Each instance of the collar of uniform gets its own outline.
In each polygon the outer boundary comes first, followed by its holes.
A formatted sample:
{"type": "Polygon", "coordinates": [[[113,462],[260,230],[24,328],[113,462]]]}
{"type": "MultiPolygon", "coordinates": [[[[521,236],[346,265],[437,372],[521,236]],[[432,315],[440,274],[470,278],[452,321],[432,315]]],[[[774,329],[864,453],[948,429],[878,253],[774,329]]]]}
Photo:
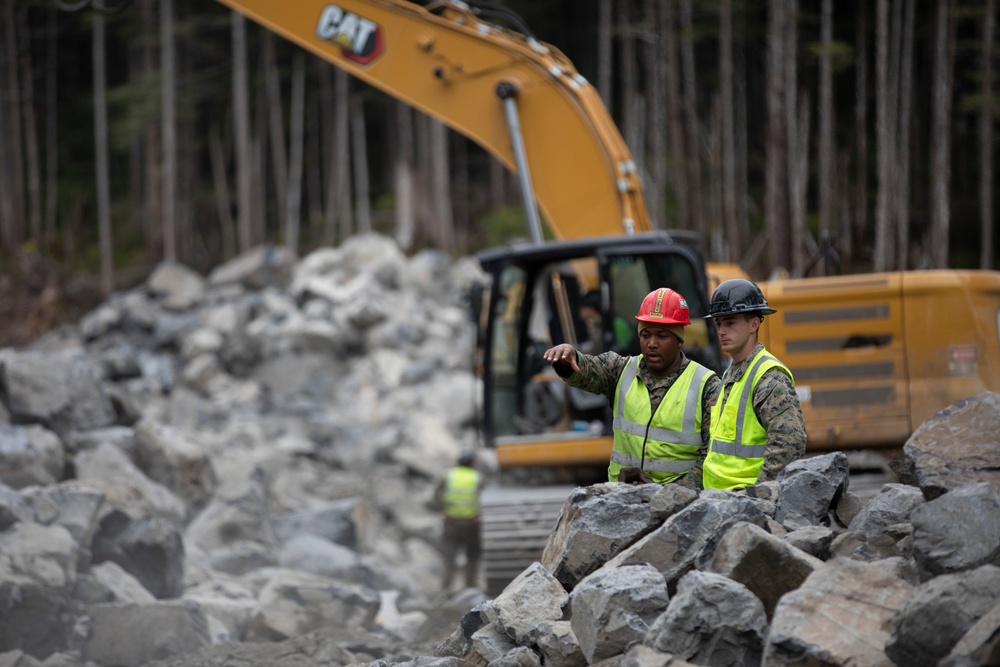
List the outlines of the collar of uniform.
{"type": "Polygon", "coordinates": [[[644,357],[640,356],[638,371],[638,377],[649,387],[666,383],[672,383],[684,370],[690,362],[682,350],[680,353],[681,358],[681,362],[675,370],[664,376],[657,376],[650,372],[646,365],[644,357]]]}
{"type": "Polygon", "coordinates": [[[724,372],[723,384],[734,383],[740,380],[749,366],[750,362],[764,347],[762,342],[758,341],[747,357],[742,362],[734,363],[724,372]]]}

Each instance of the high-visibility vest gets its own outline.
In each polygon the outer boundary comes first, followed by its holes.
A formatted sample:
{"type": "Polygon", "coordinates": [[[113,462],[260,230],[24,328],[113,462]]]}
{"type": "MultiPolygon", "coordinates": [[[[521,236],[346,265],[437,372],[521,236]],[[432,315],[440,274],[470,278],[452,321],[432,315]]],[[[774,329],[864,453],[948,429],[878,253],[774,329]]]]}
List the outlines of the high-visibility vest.
{"type": "Polygon", "coordinates": [[[676,480],[693,467],[698,457],[702,443],[701,430],[703,418],[702,397],[705,385],[714,372],[692,360],[667,392],[653,415],[648,389],[637,376],[639,357],[631,357],[619,379],[616,390],[613,426],[614,445],[608,470],[609,481],[617,481],[619,471],[625,467],[643,468],[654,481],[662,484],[676,480]]]}
{"type": "Polygon", "coordinates": [[[752,404],[753,392],[760,378],[770,369],[777,368],[788,375],[794,383],[791,370],[763,349],[751,359],[748,369],[730,391],[728,398],[721,392],[711,411],[711,438],[709,451],[703,469],[703,487],[727,490],[755,484],[765,460],[766,440],[766,431],[759,421],[752,404]]]}
{"type": "Polygon", "coordinates": [[[443,496],[444,512],[448,517],[459,519],[467,519],[476,517],[480,514],[479,496],[478,492],[480,481],[480,473],[475,469],[463,466],[457,466],[452,468],[447,472],[443,496]]]}

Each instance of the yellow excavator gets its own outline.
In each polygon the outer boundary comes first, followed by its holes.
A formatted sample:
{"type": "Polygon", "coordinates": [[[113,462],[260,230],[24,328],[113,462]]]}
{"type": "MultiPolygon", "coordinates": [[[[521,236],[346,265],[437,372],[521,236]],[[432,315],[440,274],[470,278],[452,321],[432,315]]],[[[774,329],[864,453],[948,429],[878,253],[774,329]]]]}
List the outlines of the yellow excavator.
{"type": "MultiPolygon", "coordinates": [[[[484,496],[483,527],[487,589],[495,593],[539,556],[568,492],[577,485],[604,479],[612,443],[605,399],[567,388],[540,359],[547,346],[566,341],[585,351],[638,354],[633,315],[643,296],[656,287],[671,286],[687,298],[692,318],[685,353],[717,371],[726,365],[707,313],[711,287],[723,278],[744,275],[736,266],[706,264],[700,239],[691,232],[654,230],[644,204],[641,181],[631,154],[598,94],[557,48],[539,41],[501,5],[447,0],[299,0],[285,4],[267,0],[218,0],[376,88],[434,118],[478,144],[518,176],[532,241],[482,252],[478,258],[493,284],[473,299],[480,318],[481,374],[484,388],[481,427],[486,445],[495,449],[502,480],[484,496]],[[491,18],[519,27],[518,31],[496,25],[491,18]],[[544,239],[543,219],[555,239],[544,239]]],[[[761,332],[765,345],[789,366],[795,376],[809,435],[808,451],[898,449],[921,422],[947,405],[985,390],[1000,391],[1000,272],[942,270],[812,278],[759,283],[778,314],[768,318],[761,332]]]]}

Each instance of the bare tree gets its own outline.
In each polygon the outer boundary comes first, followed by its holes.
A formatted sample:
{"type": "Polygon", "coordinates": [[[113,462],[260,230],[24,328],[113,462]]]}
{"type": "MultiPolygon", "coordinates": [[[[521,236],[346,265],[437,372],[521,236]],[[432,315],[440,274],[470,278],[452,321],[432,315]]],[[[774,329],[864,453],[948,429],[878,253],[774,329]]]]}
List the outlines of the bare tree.
{"type": "Polygon", "coordinates": [[[878,156],[878,181],[879,185],[876,196],[875,241],[873,264],[875,271],[886,271],[892,266],[891,229],[891,195],[894,182],[894,149],[895,127],[892,100],[889,54],[889,0],[878,0],[876,10],[876,136],[878,156]]]}
{"type": "Polygon", "coordinates": [[[327,196],[324,216],[325,220],[324,243],[329,244],[344,239],[350,234],[353,227],[350,187],[349,104],[350,87],[349,75],[341,69],[332,69],[333,93],[332,97],[333,113],[333,128],[328,175],[327,196]]]}
{"type": "Polygon", "coordinates": [[[166,261],[173,262],[177,260],[176,240],[177,234],[176,202],[177,192],[176,94],[175,56],[172,0],[160,0],[161,98],[162,109],[161,118],[161,127],[163,147],[163,218],[162,222],[163,234],[163,256],[166,261]]]}
{"type": "MultiPolygon", "coordinates": [[[[398,135],[393,175],[395,200],[395,238],[402,249],[407,250],[411,248],[414,241],[416,219],[414,189],[414,134],[413,111],[403,102],[398,100],[394,103],[396,124],[398,135]]],[[[492,176],[495,170],[494,165],[500,167],[499,163],[493,160],[491,164],[491,185],[495,179],[492,176]]],[[[498,201],[493,199],[493,206],[498,205],[498,201]]]]}
{"type": "Polygon", "coordinates": [[[233,71],[233,106],[235,141],[235,162],[237,189],[238,248],[241,253],[247,251],[254,243],[253,231],[252,190],[253,174],[251,160],[252,153],[250,131],[246,29],[245,18],[238,12],[232,11],[231,15],[233,71]]]}
{"type": "Polygon", "coordinates": [[[104,16],[96,11],[93,15],[93,54],[95,151],[95,171],[97,191],[97,203],[102,292],[108,297],[114,290],[113,261],[111,231],[107,107],[107,95],[105,61],[105,27],[104,16]]]}
{"type": "Polygon", "coordinates": [[[719,10],[719,71],[720,75],[719,108],[721,128],[720,149],[721,153],[722,213],[727,243],[727,256],[733,258],[741,251],[744,242],[737,204],[738,190],[736,175],[736,150],[734,86],[733,55],[733,31],[732,0],[721,0],[719,10]]]}
{"type": "Polygon", "coordinates": [[[4,174],[0,174],[5,181],[4,223],[0,229],[0,237],[6,249],[13,250],[19,245],[24,235],[23,229],[26,211],[24,196],[25,184],[22,121],[20,103],[20,86],[18,72],[18,48],[14,2],[4,2],[4,25],[6,72],[6,88],[10,93],[10,103],[6,105],[6,127],[0,126],[7,131],[4,137],[4,174]]]}
{"type": "Polygon", "coordinates": [[[58,109],[57,105],[58,75],[58,13],[56,9],[50,8],[48,14],[48,25],[46,37],[46,87],[45,96],[46,102],[45,143],[46,159],[45,212],[43,226],[43,240],[47,242],[55,236],[58,202],[58,109]]]}
{"type": "Polygon", "coordinates": [[[985,0],[985,15],[982,25],[981,48],[981,61],[980,106],[978,115],[979,155],[980,168],[979,176],[980,222],[981,229],[980,268],[985,270],[992,269],[994,261],[993,200],[992,192],[993,182],[993,121],[992,88],[993,70],[992,65],[995,24],[995,0],[985,0]]]}
{"type": "Polygon", "coordinates": [[[855,238],[863,238],[868,222],[868,155],[867,110],[868,88],[867,80],[868,64],[868,38],[867,3],[859,3],[857,7],[857,39],[856,54],[854,123],[856,170],[853,224],[849,222],[843,226],[843,237],[841,246],[844,261],[849,263],[853,257],[855,238]]]}
{"type": "MultiPolygon", "coordinates": [[[[27,206],[30,235],[37,245],[42,239],[42,219],[41,182],[39,150],[36,126],[37,124],[34,97],[34,75],[31,48],[23,48],[21,61],[22,67],[22,95],[22,115],[24,120],[26,173],[28,199],[27,206]]],[[[23,12],[20,17],[20,32],[27,39],[29,35],[26,16],[23,12]]]]}
{"type": "Polygon", "coordinates": [[[661,26],[658,32],[662,37],[663,60],[665,64],[666,104],[666,111],[668,127],[669,177],[672,182],[677,211],[677,223],[679,227],[690,229],[693,225],[692,221],[688,179],[686,169],[686,152],[683,116],[681,108],[681,79],[677,43],[674,3],[668,0],[661,4],[661,26]]]}
{"type": "Polygon", "coordinates": [[[819,107],[818,111],[819,129],[819,148],[817,157],[818,177],[818,188],[819,228],[821,239],[829,235],[836,213],[836,200],[834,196],[834,182],[837,159],[834,133],[835,121],[835,108],[833,96],[833,71],[832,61],[833,39],[833,0],[822,0],[821,19],[821,48],[819,64],[819,107]]]}
{"type": "Polygon", "coordinates": [[[209,134],[209,152],[212,171],[217,213],[220,221],[223,258],[227,259],[233,257],[236,253],[236,238],[230,198],[226,167],[227,162],[219,129],[214,127],[209,134]]]}
{"type": "Polygon", "coordinates": [[[293,58],[292,83],[290,105],[290,150],[288,172],[288,188],[285,203],[285,243],[294,253],[298,254],[299,244],[302,194],[303,188],[303,155],[305,103],[305,59],[303,51],[297,49],[293,58]]]}
{"type": "Polygon", "coordinates": [[[432,192],[435,230],[437,231],[436,238],[438,248],[449,251],[454,249],[454,228],[450,197],[449,176],[450,172],[449,149],[449,132],[443,124],[431,118],[429,122],[430,138],[430,151],[432,175],[432,192]]]}
{"type": "Polygon", "coordinates": [[[703,234],[707,232],[702,202],[701,132],[698,115],[697,85],[692,12],[692,0],[680,0],[680,17],[682,36],[680,44],[683,84],[682,103],[687,141],[686,156],[686,166],[690,191],[690,202],[693,227],[703,234]]]}
{"type": "Polygon", "coordinates": [[[635,39],[635,32],[632,27],[629,0],[619,0],[618,9],[620,48],[620,70],[621,80],[620,93],[621,99],[622,133],[626,142],[638,162],[642,161],[641,152],[640,123],[638,111],[640,106],[637,89],[637,69],[635,39]]]}
{"type": "Polygon", "coordinates": [[[910,163],[910,129],[913,70],[913,53],[915,14],[915,0],[905,0],[905,15],[903,19],[898,83],[897,138],[895,142],[897,167],[893,198],[894,206],[894,225],[896,229],[896,265],[899,270],[906,270],[908,263],[909,239],[910,163]]]}
{"type": "Polygon", "coordinates": [[[767,110],[765,184],[765,233],[767,238],[768,258],[772,270],[791,268],[791,256],[788,191],[788,135],[786,105],[787,69],[785,65],[787,28],[785,24],[788,19],[785,0],[768,0],[769,12],[767,34],[767,110]]]}
{"type": "Polygon", "coordinates": [[[367,153],[366,128],[363,101],[360,95],[354,94],[351,99],[350,110],[351,140],[353,163],[353,169],[357,226],[356,232],[371,232],[372,226],[370,205],[369,172],[367,153]]]}
{"type": "Polygon", "coordinates": [[[932,102],[931,144],[930,232],[928,242],[928,253],[931,267],[946,268],[948,264],[950,220],[950,168],[951,152],[950,121],[952,102],[954,47],[954,25],[952,14],[954,0],[937,0],[937,19],[935,23],[932,102]]]}
{"type": "Polygon", "coordinates": [[[657,29],[657,0],[645,0],[645,19],[646,31],[650,36],[645,42],[643,51],[646,64],[650,73],[648,87],[648,110],[649,126],[648,157],[645,164],[649,175],[649,185],[646,189],[647,208],[653,228],[665,228],[665,211],[664,198],[667,186],[667,148],[666,133],[667,129],[665,79],[665,64],[660,55],[661,51],[657,29]]]}
{"type": "Polygon", "coordinates": [[[604,103],[609,106],[612,96],[611,83],[612,69],[612,28],[613,24],[612,11],[613,0],[599,0],[598,21],[598,40],[597,51],[598,55],[597,78],[597,89],[604,103]]]}
{"type": "MultiPolygon", "coordinates": [[[[283,203],[288,201],[288,161],[285,136],[282,94],[275,50],[275,38],[272,32],[266,31],[263,36],[264,42],[263,51],[265,78],[267,94],[267,113],[271,152],[271,160],[274,179],[276,200],[283,203]]],[[[286,206],[277,206],[279,229],[287,229],[286,206]]]]}

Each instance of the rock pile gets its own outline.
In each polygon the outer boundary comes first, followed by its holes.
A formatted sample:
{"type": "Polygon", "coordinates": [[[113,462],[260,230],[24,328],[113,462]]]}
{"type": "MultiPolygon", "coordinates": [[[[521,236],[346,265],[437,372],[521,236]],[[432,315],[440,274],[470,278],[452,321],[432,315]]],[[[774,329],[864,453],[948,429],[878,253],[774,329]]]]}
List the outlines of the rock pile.
{"type": "Polygon", "coordinates": [[[387,238],[367,235],[296,261],[279,248],[260,248],[204,277],[181,266],[161,265],[142,287],[112,299],[74,326],[25,349],[0,352],[0,667],[180,667],[353,665],[371,667],[532,667],[732,665],[876,665],[965,667],[1000,663],[1000,394],[985,393],[949,408],[922,425],[905,447],[905,483],[888,484],[865,504],[851,491],[847,458],[839,453],[805,459],[790,466],[777,481],[734,493],[645,485],[600,484],[573,491],[541,557],[492,600],[473,588],[441,599],[436,515],[424,507],[436,478],[462,448],[475,445],[474,342],[460,298],[465,284],[483,279],[474,264],[427,252],[408,259],[387,238]]]}
{"type": "Polygon", "coordinates": [[[440,592],[439,517],[425,507],[435,481],[462,449],[477,446],[474,338],[463,296],[466,285],[483,277],[475,263],[428,251],[407,258],[390,239],[371,234],[297,260],[280,248],[258,248],[204,277],[180,265],[161,265],[140,288],[112,297],[74,326],[55,332],[28,348],[0,350],[0,665],[134,665],[224,642],[273,642],[336,626],[345,662],[373,660],[393,646],[432,648],[482,595],[458,599],[450,616],[431,604],[440,592]]]}

